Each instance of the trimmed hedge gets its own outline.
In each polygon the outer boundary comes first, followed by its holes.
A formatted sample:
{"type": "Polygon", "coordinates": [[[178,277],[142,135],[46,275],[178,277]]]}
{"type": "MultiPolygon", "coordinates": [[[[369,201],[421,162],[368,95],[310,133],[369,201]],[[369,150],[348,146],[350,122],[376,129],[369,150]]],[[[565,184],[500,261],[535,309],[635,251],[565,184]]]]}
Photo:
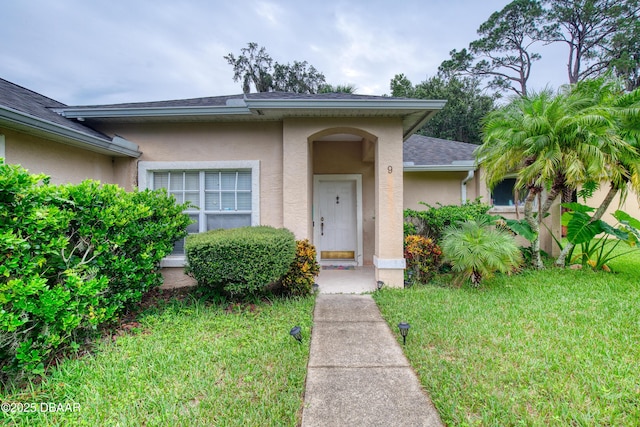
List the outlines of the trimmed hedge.
{"type": "Polygon", "coordinates": [[[426,206],[429,210],[419,211],[408,209],[404,209],[404,232],[405,238],[410,235],[421,235],[425,237],[433,239],[438,244],[442,238],[445,228],[451,225],[469,220],[474,220],[484,215],[491,207],[477,199],[475,201],[460,205],[443,205],[439,203],[435,207],[423,202],[419,203],[426,206]]]}
{"type": "Polygon", "coordinates": [[[126,306],[140,300],[144,292],[161,284],[158,262],[172,251],[173,242],[185,235],[190,219],[182,213],[186,206],[179,205],[163,191],[128,192],[114,185],[102,185],[94,181],[86,181],[78,185],[51,186],[46,175],[31,175],[19,166],[0,163],[0,304],[0,367],[2,380],[27,372],[41,374],[56,349],[77,347],[88,331],[118,316],[126,306]]]}
{"type": "Polygon", "coordinates": [[[149,190],[129,192],[115,185],[106,184],[102,185],[95,181],[86,181],[78,185],[67,185],[60,188],[62,197],[59,207],[73,213],[74,218],[71,224],[70,243],[76,246],[90,245],[97,256],[92,263],[103,274],[110,278],[107,296],[119,311],[140,300],[144,293],[162,284],[162,277],[159,271],[159,264],[162,259],[172,253],[175,241],[186,236],[186,227],[192,222],[183,212],[188,204],[177,205],[174,196],[168,196],[165,190],[149,190]]]}
{"type": "Polygon", "coordinates": [[[296,244],[294,235],[289,230],[263,226],[220,229],[187,236],[185,248],[188,263],[185,272],[195,278],[200,286],[210,287],[219,292],[225,292],[235,296],[247,296],[264,290],[267,286],[281,278],[288,272],[296,254],[296,244]]]}

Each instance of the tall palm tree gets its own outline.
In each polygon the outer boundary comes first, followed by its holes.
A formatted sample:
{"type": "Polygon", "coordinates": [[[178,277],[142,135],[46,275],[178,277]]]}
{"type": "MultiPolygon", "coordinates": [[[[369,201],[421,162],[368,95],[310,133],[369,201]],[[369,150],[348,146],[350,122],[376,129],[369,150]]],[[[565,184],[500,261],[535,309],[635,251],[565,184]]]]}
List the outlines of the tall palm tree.
{"type": "Polygon", "coordinates": [[[477,149],[476,156],[487,172],[487,185],[492,188],[509,174],[517,174],[516,187],[526,192],[524,208],[525,219],[536,236],[532,244],[532,261],[535,268],[543,268],[540,252],[539,232],[541,220],[548,211],[558,195],[587,181],[599,182],[614,179],[618,182],[624,174],[618,166],[625,159],[633,157],[635,150],[619,135],[612,109],[601,101],[606,98],[606,92],[612,90],[612,86],[602,80],[596,83],[585,84],[579,91],[576,86],[567,87],[556,94],[545,91],[517,99],[504,108],[491,113],[485,118],[483,132],[484,144],[477,149]],[[539,207],[537,217],[533,205],[543,194],[547,194],[539,207]]]}
{"type": "MultiPolygon", "coordinates": [[[[524,193],[524,217],[536,237],[532,242],[532,263],[535,268],[543,268],[540,252],[540,214],[536,217],[534,208],[536,200],[540,198],[545,189],[549,189],[544,206],[540,208],[543,215],[550,207],[552,202],[567,184],[567,177],[558,173],[562,165],[562,153],[560,149],[559,137],[562,133],[563,119],[570,108],[566,98],[557,96],[547,90],[514,100],[508,105],[487,115],[483,123],[483,144],[476,151],[476,157],[483,165],[486,172],[487,185],[492,189],[507,176],[517,173],[515,188],[524,193]]],[[[574,167],[574,174],[581,173],[580,168],[574,167]]]]}
{"type": "MultiPolygon", "coordinates": [[[[574,93],[592,98],[590,107],[586,108],[584,112],[585,117],[591,119],[593,126],[600,126],[608,132],[608,136],[600,141],[603,145],[610,144],[607,148],[612,148],[617,152],[608,158],[608,162],[604,170],[606,176],[600,181],[590,180],[598,184],[602,182],[609,182],[609,189],[605,197],[589,222],[599,221],[609,207],[616,195],[620,194],[622,202],[626,197],[630,188],[637,193],[640,189],[640,89],[636,89],[628,93],[623,93],[623,89],[620,83],[601,78],[593,80],[581,82],[575,85],[573,89],[574,93]]],[[[566,257],[574,246],[568,241],[556,261],[556,266],[564,266],[566,257]]]]}

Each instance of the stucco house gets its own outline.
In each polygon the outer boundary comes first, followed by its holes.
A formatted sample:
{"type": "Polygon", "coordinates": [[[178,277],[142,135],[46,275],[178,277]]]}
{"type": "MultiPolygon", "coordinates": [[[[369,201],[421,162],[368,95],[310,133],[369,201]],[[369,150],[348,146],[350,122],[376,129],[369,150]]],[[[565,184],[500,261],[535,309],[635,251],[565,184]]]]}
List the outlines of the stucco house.
{"type": "MultiPolygon", "coordinates": [[[[165,188],[180,201],[191,201],[195,207],[187,212],[194,221],[188,232],[195,233],[214,228],[261,224],[289,228],[297,238],[308,238],[317,248],[320,263],[374,266],[376,279],[392,286],[402,286],[405,263],[403,256],[403,208],[421,209],[419,202],[451,204],[482,197],[485,202],[494,199],[482,181],[482,172],[474,164],[474,145],[419,136],[414,133],[447,103],[443,100],[424,100],[345,94],[308,95],[276,92],[167,101],[71,107],[0,78],[0,155],[9,163],[20,164],[31,172],[49,174],[53,183],[79,182],[88,178],[117,184],[126,188],[165,188]]],[[[164,260],[165,274],[179,280],[185,260],[180,242],[171,256],[164,260]]],[[[496,203],[495,210],[511,216],[516,208],[505,199],[496,203]]],[[[551,238],[543,240],[545,250],[551,251],[551,238]]]]}

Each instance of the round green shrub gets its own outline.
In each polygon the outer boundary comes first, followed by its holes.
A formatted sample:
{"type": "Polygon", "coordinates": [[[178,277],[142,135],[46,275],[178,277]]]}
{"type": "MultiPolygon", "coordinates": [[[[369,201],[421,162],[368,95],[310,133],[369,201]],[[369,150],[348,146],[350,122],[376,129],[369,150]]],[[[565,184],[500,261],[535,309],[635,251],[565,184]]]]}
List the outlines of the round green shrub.
{"type": "Polygon", "coordinates": [[[480,282],[486,278],[493,276],[496,272],[509,273],[516,271],[522,263],[522,255],[513,235],[505,229],[496,227],[489,216],[484,216],[474,220],[464,221],[446,228],[442,242],[442,250],[445,261],[452,263],[452,271],[458,275],[454,282],[459,283],[469,280],[473,286],[479,286],[480,282]]]}
{"type": "Polygon", "coordinates": [[[233,228],[230,229],[220,229],[188,236],[186,240],[185,250],[188,264],[185,270],[188,274],[195,278],[200,286],[210,287],[217,291],[241,297],[257,293],[286,274],[295,258],[296,252],[295,235],[285,228],[278,229],[267,226],[233,228]]]}

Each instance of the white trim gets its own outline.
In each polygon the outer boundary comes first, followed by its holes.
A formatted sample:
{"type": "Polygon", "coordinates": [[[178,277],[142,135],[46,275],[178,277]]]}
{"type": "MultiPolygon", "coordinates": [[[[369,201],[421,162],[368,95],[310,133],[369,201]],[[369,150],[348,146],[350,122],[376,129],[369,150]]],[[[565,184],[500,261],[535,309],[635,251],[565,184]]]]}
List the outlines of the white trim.
{"type": "Polygon", "coordinates": [[[324,109],[337,110],[379,110],[395,112],[402,114],[417,112],[414,110],[428,110],[427,115],[443,108],[447,101],[443,100],[400,99],[396,98],[332,99],[318,99],[312,95],[305,99],[271,99],[231,98],[226,101],[225,105],[179,106],[146,106],[133,104],[128,106],[61,107],[53,110],[67,118],[75,118],[79,119],[90,118],[137,117],[193,116],[240,115],[260,115],[259,110],[284,110],[309,109],[320,110],[324,109]]]}
{"type": "Polygon", "coordinates": [[[64,107],[53,110],[66,118],[75,119],[100,118],[150,117],[210,116],[221,115],[252,115],[251,111],[245,106],[197,106],[193,107],[64,107]]]}
{"type": "MultiPolygon", "coordinates": [[[[515,199],[515,195],[513,195],[514,199],[514,204],[510,205],[499,205],[494,203],[493,192],[494,194],[495,186],[493,190],[487,188],[488,194],[488,200],[490,200],[491,209],[489,210],[498,213],[505,213],[516,212],[515,199]]],[[[509,174],[502,179],[497,185],[503,182],[508,179],[513,179],[517,182],[517,176],[514,174],[509,174]]],[[[518,202],[520,202],[520,207],[524,207],[524,198],[518,202]]],[[[514,186],[511,188],[512,194],[514,193],[515,183],[514,181],[514,186]]],[[[537,206],[537,196],[535,201],[534,199],[534,206],[538,207],[537,206]]],[[[526,198],[526,192],[525,195],[526,198]]]]}
{"type": "Polygon", "coordinates": [[[378,258],[375,254],[373,258],[373,263],[376,268],[381,269],[406,269],[406,261],[404,258],[398,259],[384,259],[378,258]]]}
{"type": "MultiPolygon", "coordinates": [[[[315,219],[316,215],[315,210],[320,206],[319,199],[319,192],[316,190],[321,180],[326,181],[355,181],[356,185],[356,227],[357,237],[356,235],[357,247],[355,257],[355,262],[346,262],[341,264],[363,266],[363,225],[362,202],[362,174],[314,174],[314,187],[313,196],[314,210],[313,214],[315,219]]],[[[316,243],[319,239],[319,227],[314,227],[313,236],[316,243]]],[[[337,264],[337,262],[333,262],[329,264],[337,264]]]]}
{"type": "Polygon", "coordinates": [[[474,161],[455,161],[450,164],[430,165],[415,165],[414,162],[403,162],[403,172],[424,172],[428,171],[439,172],[449,171],[453,172],[458,171],[475,171],[478,167],[474,161]]]}
{"type": "Polygon", "coordinates": [[[5,146],[5,136],[4,134],[0,134],[0,158],[2,158],[6,161],[4,162],[7,163],[6,157],[5,146]]]}
{"type": "Polygon", "coordinates": [[[68,144],[81,147],[92,151],[114,155],[121,155],[138,158],[141,154],[138,145],[117,136],[110,140],[106,136],[103,138],[70,128],[63,125],[39,118],[4,106],[0,106],[0,124],[7,123],[7,126],[18,130],[27,129],[32,132],[34,131],[43,132],[50,136],[61,138],[68,144]]]}
{"type": "Polygon", "coordinates": [[[403,166],[403,172],[466,172],[471,170],[475,170],[476,168],[472,166],[464,166],[452,165],[454,166],[446,165],[435,165],[431,166],[403,166]]]}
{"type": "MultiPolygon", "coordinates": [[[[138,187],[143,190],[149,189],[154,172],[190,170],[199,171],[233,169],[251,169],[251,177],[252,181],[251,188],[252,203],[251,220],[251,225],[256,226],[260,224],[260,160],[243,160],[241,161],[142,161],[138,162],[138,187]]],[[[165,258],[161,262],[161,267],[182,267],[186,265],[186,257],[173,255],[165,258]]]]}
{"type": "Polygon", "coordinates": [[[263,109],[344,109],[382,110],[439,110],[443,108],[447,102],[446,100],[431,100],[390,98],[372,99],[368,98],[362,99],[245,99],[247,107],[252,110],[263,109]]]}

